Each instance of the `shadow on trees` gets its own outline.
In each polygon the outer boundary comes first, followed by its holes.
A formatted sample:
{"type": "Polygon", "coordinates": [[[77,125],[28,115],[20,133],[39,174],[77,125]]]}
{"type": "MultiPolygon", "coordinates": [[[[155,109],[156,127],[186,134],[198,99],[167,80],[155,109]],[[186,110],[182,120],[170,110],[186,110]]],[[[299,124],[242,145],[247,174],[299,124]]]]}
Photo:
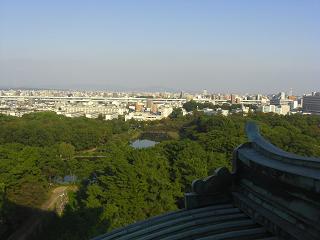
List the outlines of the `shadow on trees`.
{"type": "Polygon", "coordinates": [[[11,202],[6,202],[6,210],[3,215],[4,215],[0,220],[0,239],[16,240],[21,239],[30,240],[45,239],[49,240],[58,239],[88,239],[92,237],[106,232],[108,226],[107,222],[103,222],[99,221],[99,216],[102,212],[102,208],[84,208],[73,210],[68,206],[66,208],[63,215],[61,217],[53,211],[46,211],[39,209],[23,206],[21,206],[11,202]]]}
{"type": "Polygon", "coordinates": [[[0,239],[22,239],[26,234],[27,236],[29,231],[34,230],[41,227],[41,225],[45,219],[50,219],[54,216],[54,212],[43,211],[43,210],[15,204],[15,203],[6,200],[3,210],[1,218],[0,227],[0,239]]]}

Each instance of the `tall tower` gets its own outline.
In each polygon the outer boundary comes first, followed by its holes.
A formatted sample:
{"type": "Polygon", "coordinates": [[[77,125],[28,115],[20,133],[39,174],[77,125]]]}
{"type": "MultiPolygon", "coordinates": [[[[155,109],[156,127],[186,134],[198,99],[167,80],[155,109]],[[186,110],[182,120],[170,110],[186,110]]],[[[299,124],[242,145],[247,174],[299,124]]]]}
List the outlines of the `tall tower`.
{"type": "Polygon", "coordinates": [[[153,100],[151,99],[147,99],[147,102],[146,107],[150,109],[152,108],[153,104],[153,100]]]}
{"type": "Polygon", "coordinates": [[[231,103],[234,104],[236,103],[236,98],[237,96],[233,94],[231,94],[231,103]]]}

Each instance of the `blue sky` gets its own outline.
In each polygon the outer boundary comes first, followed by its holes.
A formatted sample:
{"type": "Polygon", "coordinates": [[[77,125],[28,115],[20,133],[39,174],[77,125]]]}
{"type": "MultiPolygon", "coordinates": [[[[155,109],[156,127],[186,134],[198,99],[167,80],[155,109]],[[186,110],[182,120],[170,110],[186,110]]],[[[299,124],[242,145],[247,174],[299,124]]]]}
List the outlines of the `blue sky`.
{"type": "Polygon", "coordinates": [[[37,0],[20,1],[14,0],[0,0],[0,87],[84,88],[88,89],[135,90],[145,89],[150,90],[162,89],[187,91],[206,89],[217,92],[276,92],[292,88],[298,93],[320,89],[320,1],[298,0],[271,0],[265,1],[233,0],[216,1],[194,0],[130,1],[86,0],[37,0]]]}

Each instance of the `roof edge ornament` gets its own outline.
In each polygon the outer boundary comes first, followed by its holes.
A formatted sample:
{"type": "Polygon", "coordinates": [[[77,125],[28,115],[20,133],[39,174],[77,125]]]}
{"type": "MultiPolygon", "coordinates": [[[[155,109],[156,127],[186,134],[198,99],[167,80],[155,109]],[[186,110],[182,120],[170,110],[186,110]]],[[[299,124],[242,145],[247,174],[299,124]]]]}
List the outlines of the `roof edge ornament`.
{"type": "Polygon", "coordinates": [[[315,168],[320,168],[320,158],[314,157],[308,157],[299,155],[289,152],[285,151],[269,142],[269,141],[260,134],[260,129],[255,121],[248,121],[245,126],[246,134],[249,140],[255,150],[268,157],[272,157],[279,160],[287,163],[301,166],[305,166],[315,168]]]}
{"type": "Polygon", "coordinates": [[[192,192],[188,193],[185,193],[185,209],[192,209],[202,207],[219,203],[224,203],[230,201],[229,196],[230,189],[232,185],[232,175],[229,170],[225,167],[221,167],[215,170],[214,174],[204,179],[197,179],[192,182],[192,192]]]}
{"type": "Polygon", "coordinates": [[[315,240],[320,238],[320,225],[318,224],[320,219],[320,159],[313,157],[306,157],[297,155],[283,150],[272,144],[260,134],[257,124],[252,121],[248,121],[245,127],[249,142],[241,145],[234,150],[233,158],[234,177],[232,193],[234,203],[238,207],[252,218],[272,232],[283,239],[315,240]]]}

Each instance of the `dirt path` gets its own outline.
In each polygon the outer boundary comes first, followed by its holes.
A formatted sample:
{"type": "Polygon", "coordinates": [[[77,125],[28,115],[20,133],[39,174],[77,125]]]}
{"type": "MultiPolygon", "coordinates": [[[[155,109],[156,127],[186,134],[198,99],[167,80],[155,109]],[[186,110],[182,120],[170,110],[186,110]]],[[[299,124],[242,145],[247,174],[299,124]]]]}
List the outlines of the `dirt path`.
{"type": "Polygon", "coordinates": [[[43,212],[40,211],[31,216],[30,218],[26,220],[24,224],[15,232],[7,239],[10,240],[24,240],[38,228],[41,224],[44,219],[44,218],[48,216],[48,212],[52,212],[56,210],[56,206],[59,214],[60,213],[61,213],[68,199],[67,196],[67,192],[70,190],[74,190],[74,188],[66,186],[61,186],[52,190],[49,198],[45,203],[44,202],[40,208],[43,212]]]}
{"type": "Polygon", "coordinates": [[[80,153],[87,153],[94,152],[98,149],[95,147],[93,148],[80,151],[80,153]]]}
{"type": "Polygon", "coordinates": [[[41,209],[46,211],[53,210],[54,210],[55,206],[55,205],[58,201],[59,200],[64,199],[62,198],[67,198],[67,194],[68,186],[62,186],[54,189],[53,190],[50,197],[41,207],[41,209]]]}

